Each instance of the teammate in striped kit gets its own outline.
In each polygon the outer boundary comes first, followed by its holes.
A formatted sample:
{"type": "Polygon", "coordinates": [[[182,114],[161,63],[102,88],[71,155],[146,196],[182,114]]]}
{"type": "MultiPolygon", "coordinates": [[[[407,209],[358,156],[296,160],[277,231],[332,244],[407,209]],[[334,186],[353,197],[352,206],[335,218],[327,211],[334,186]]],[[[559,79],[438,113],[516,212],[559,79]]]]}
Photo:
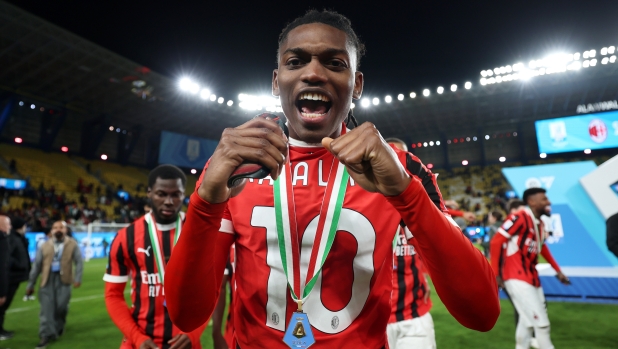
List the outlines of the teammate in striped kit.
{"type": "Polygon", "coordinates": [[[105,299],[108,312],[113,321],[124,335],[120,349],[148,349],[152,348],[175,349],[202,348],[199,340],[206,324],[189,333],[183,333],[172,323],[165,304],[164,279],[165,266],[174,248],[175,243],[182,229],[184,213],[180,212],[184,198],[185,174],[178,168],[171,165],[161,165],[150,172],[148,180],[148,197],[152,211],[137,220],[129,226],[119,231],[111,245],[106,273],[103,278],[106,282],[105,299]],[[131,280],[131,291],[132,307],[128,309],[124,296],[125,284],[131,280]]]}
{"type": "Polygon", "coordinates": [[[564,285],[569,285],[570,281],[561,271],[548,248],[544,243],[545,233],[540,217],[549,213],[551,204],[546,195],[546,190],[541,188],[530,188],[523,193],[523,201],[527,206],[509,215],[491,242],[491,263],[497,278],[498,285],[507,292],[519,315],[516,331],[516,349],[529,349],[533,330],[540,349],[550,349],[554,348],[550,338],[550,326],[545,299],[536,267],[539,253],[543,256],[556,272],[556,276],[564,285]]]}
{"type": "MultiPolygon", "coordinates": [[[[390,349],[403,349],[407,348],[424,349],[436,349],[436,344],[433,320],[429,312],[432,306],[429,285],[426,278],[426,270],[421,258],[416,251],[413,238],[408,240],[406,236],[405,227],[400,226],[394,240],[393,283],[393,290],[391,296],[391,313],[387,327],[387,336],[390,349]]],[[[386,141],[392,146],[404,151],[408,150],[404,141],[396,138],[387,138],[386,141]]]]}

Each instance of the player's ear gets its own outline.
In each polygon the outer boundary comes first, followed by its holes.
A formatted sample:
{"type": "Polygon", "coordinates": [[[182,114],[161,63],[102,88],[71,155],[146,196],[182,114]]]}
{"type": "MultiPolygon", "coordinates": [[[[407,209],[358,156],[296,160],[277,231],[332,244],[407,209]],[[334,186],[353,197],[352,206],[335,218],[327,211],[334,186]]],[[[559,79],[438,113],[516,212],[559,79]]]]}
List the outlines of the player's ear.
{"type": "Polygon", "coordinates": [[[278,69],[274,69],[273,71],[272,84],[272,95],[277,97],[280,95],[278,83],[278,69]]]}
{"type": "Polygon", "coordinates": [[[357,100],[361,98],[363,90],[364,84],[364,77],[362,72],[356,70],[355,75],[355,80],[353,94],[353,99],[357,100]]]}

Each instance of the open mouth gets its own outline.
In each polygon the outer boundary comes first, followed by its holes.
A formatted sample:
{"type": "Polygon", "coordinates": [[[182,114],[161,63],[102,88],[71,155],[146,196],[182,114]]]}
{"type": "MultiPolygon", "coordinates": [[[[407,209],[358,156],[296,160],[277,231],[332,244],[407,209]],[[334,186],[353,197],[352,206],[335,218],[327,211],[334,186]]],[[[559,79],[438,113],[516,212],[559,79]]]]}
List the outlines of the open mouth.
{"type": "Polygon", "coordinates": [[[297,108],[302,116],[309,119],[316,119],[325,116],[331,108],[332,103],[329,98],[325,95],[318,92],[305,92],[300,95],[296,103],[297,108]]]}

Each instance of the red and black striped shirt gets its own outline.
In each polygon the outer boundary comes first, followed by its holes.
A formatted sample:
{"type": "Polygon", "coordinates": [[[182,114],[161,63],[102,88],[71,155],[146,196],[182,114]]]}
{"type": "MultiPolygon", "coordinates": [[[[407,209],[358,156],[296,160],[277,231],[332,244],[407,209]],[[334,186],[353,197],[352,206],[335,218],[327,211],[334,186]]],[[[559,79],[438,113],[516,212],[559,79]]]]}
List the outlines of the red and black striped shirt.
{"type": "Polygon", "coordinates": [[[431,308],[432,304],[429,298],[425,301],[425,297],[429,291],[427,281],[425,275],[426,271],[421,259],[417,253],[415,248],[407,239],[403,228],[400,228],[396,237],[394,247],[393,280],[392,278],[393,287],[391,297],[391,315],[389,319],[389,323],[398,322],[415,318],[422,316],[428,312],[431,308]]]}
{"type": "MultiPolygon", "coordinates": [[[[140,329],[162,349],[169,348],[168,341],[181,332],[178,328],[173,325],[164,302],[164,289],[158,274],[152,243],[148,231],[148,222],[142,217],[129,226],[119,231],[111,244],[107,269],[103,280],[112,283],[125,283],[131,279],[131,297],[132,301],[131,312],[133,318],[140,329]]],[[[163,225],[157,223],[157,234],[162,251],[164,263],[169,259],[174,245],[175,223],[163,225]]]]}

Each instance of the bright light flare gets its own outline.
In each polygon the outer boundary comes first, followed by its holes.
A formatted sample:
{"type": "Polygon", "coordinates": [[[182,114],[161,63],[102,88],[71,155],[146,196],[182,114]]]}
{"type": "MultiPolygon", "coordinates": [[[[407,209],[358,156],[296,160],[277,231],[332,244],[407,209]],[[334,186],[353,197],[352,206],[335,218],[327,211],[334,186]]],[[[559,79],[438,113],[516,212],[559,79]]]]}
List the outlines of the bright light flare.
{"type": "Polygon", "coordinates": [[[430,90],[428,89],[424,89],[423,92],[423,96],[428,97],[430,94],[430,90]]]}
{"type": "Polygon", "coordinates": [[[202,89],[200,93],[200,98],[207,100],[210,96],[211,92],[207,89],[202,89]]]}
{"type": "Polygon", "coordinates": [[[108,158],[109,157],[105,154],[103,154],[99,157],[103,160],[107,160],[108,158]]]}
{"type": "Polygon", "coordinates": [[[398,94],[397,99],[400,101],[404,100],[404,95],[402,94],[398,94]]]}
{"type": "Polygon", "coordinates": [[[467,88],[468,90],[471,89],[472,85],[472,83],[468,81],[469,82],[466,82],[464,86],[466,90],[467,88]]]}
{"type": "Polygon", "coordinates": [[[183,91],[189,92],[189,93],[193,94],[197,94],[200,90],[200,85],[195,82],[189,78],[182,78],[179,83],[179,88],[183,91]]]}
{"type": "Polygon", "coordinates": [[[361,101],[361,106],[365,108],[369,107],[371,102],[370,101],[368,98],[363,98],[361,101]]]}
{"type": "Polygon", "coordinates": [[[15,137],[14,142],[15,140],[15,143],[19,144],[23,143],[23,139],[19,137],[15,137]]]}
{"type": "Polygon", "coordinates": [[[231,106],[235,103],[231,100],[228,100],[227,102],[227,106],[231,106]]]}
{"type": "Polygon", "coordinates": [[[456,84],[452,84],[450,88],[450,89],[452,92],[456,92],[458,87],[457,86],[456,84]]]}
{"type": "Polygon", "coordinates": [[[591,149],[585,149],[584,152],[586,154],[591,154],[591,149]]]}
{"type": "Polygon", "coordinates": [[[372,104],[377,106],[377,104],[378,106],[380,102],[379,98],[375,97],[372,100],[372,104]]]}
{"type": "Polygon", "coordinates": [[[61,151],[65,153],[68,152],[69,148],[65,146],[62,146],[61,149],[61,151]]]}
{"type": "Polygon", "coordinates": [[[416,98],[416,93],[415,92],[411,92],[410,94],[410,98],[416,98]]]}
{"type": "Polygon", "coordinates": [[[467,161],[469,160],[463,160],[462,163],[463,166],[467,166],[469,162],[467,161]]]}
{"type": "Polygon", "coordinates": [[[269,112],[282,112],[281,104],[279,99],[271,96],[257,96],[246,94],[239,94],[239,107],[243,108],[243,109],[256,111],[261,110],[265,110],[269,112]]]}
{"type": "Polygon", "coordinates": [[[196,174],[197,172],[197,170],[195,169],[191,169],[191,174],[196,174]]]}
{"type": "Polygon", "coordinates": [[[506,157],[503,156],[499,158],[500,163],[501,162],[505,162],[506,161],[506,157]]]}
{"type": "Polygon", "coordinates": [[[545,159],[547,156],[547,154],[545,153],[540,153],[539,156],[540,158],[545,159]]]}
{"type": "Polygon", "coordinates": [[[389,95],[388,94],[385,98],[385,102],[387,103],[391,103],[392,101],[392,97],[389,95]]]}
{"type": "Polygon", "coordinates": [[[437,92],[438,94],[442,94],[444,91],[444,87],[441,86],[437,88],[437,92]]]}

